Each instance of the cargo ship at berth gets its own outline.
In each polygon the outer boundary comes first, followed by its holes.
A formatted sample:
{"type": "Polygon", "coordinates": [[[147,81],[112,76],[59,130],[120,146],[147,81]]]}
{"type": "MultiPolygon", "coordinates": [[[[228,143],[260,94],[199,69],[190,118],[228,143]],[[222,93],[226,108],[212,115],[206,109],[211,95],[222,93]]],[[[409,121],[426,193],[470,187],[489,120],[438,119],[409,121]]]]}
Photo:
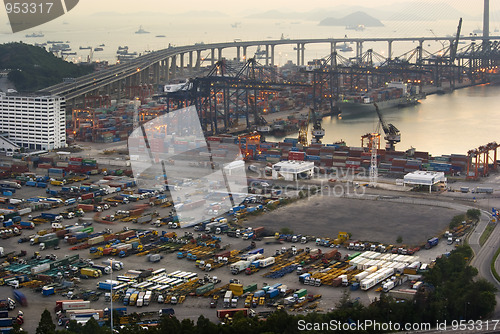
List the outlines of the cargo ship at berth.
{"type": "Polygon", "coordinates": [[[373,103],[377,103],[377,104],[381,110],[390,108],[403,107],[419,103],[420,99],[425,98],[424,94],[420,92],[420,86],[409,86],[408,84],[400,82],[391,82],[384,87],[366,92],[362,92],[358,93],[341,95],[337,101],[337,105],[342,115],[348,114],[354,114],[370,112],[376,112],[373,103]]]}

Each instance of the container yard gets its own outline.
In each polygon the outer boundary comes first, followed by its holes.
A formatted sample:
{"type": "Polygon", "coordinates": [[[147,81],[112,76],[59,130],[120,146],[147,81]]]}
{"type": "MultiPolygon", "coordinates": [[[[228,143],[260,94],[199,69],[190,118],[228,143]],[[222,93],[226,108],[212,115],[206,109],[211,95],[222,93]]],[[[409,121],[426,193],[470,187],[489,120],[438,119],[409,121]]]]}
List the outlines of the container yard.
{"type": "MultiPolygon", "coordinates": [[[[241,310],[249,316],[264,314],[283,308],[291,312],[327,312],[347,290],[362,302],[368,303],[383,292],[401,299],[411,299],[421,284],[421,273],[433,265],[435,258],[452,250],[474,228],[471,220],[450,231],[448,224],[452,216],[464,212],[450,206],[434,207],[423,212],[412,202],[395,204],[384,198],[397,193],[431,197],[427,192],[411,192],[419,187],[397,185],[396,180],[413,171],[438,171],[460,183],[466,181],[466,175],[458,176],[468,166],[467,156],[456,155],[433,157],[426,152],[377,150],[381,185],[379,190],[367,187],[367,177],[362,174],[362,168],[369,168],[370,152],[368,148],[347,146],[343,144],[315,144],[305,147],[292,137],[276,144],[247,136],[241,137],[226,135],[208,137],[213,154],[230,155],[229,143],[247,153],[248,195],[242,203],[229,209],[213,201],[209,192],[206,199],[184,207],[188,211],[207,204],[206,214],[216,217],[193,224],[177,214],[169,187],[197,187],[199,180],[170,178],[167,187],[138,187],[129,166],[117,167],[108,164],[100,155],[90,158],[79,154],[15,157],[9,162],[3,162],[1,209],[2,262],[0,291],[13,299],[3,301],[11,321],[24,322],[23,328],[34,330],[41,307],[53,311],[54,320],[62,327],[71,319],[83,323],[92,317],[100,322],[109,319],[110,302],[120,315],[120,323],[126,324],[130,313],[137,312],[145,322],[154,323],[161,314],[174,314],[178,317],[196,319],[201,313],[215,322],[241,310]],[[296,178],[276,177],[275,167],[281,163],[296,164],[308,164],[309,174],[297,170],[296,178]],[[325,185],[343,191],[343,195],[313,194],[325,185]],[[291,230],[287,235],[280,231],[284,226],[291,230]],[[21,291],[24,297],[14,296],[12,291],[21,291]],[[305,188],[308,198],[299,200],[305,188]],[[20,309],[25,317],[16,317],[20,309]]],[[[446,192],[449,197],[469,201],[473,196],[488,198],[490,187],[469,181],[467,193],[462,187],[446,192]]],[[[162,147],[181,145],[165,138],[157,137],[162,147]]],[[[120,155],[114,151],[106,159],[120,155]]],[[[433,190],[444,192],[437,185],[433,190]]]]}

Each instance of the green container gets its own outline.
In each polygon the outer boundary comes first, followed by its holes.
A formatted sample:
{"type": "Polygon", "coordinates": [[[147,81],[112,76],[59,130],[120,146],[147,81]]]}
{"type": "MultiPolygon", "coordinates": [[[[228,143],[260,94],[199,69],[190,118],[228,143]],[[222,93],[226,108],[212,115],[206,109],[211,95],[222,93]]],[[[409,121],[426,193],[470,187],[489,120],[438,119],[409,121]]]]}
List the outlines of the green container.
{"type": "Polygon", "coordinates": [[[294,293],[294,297],[296,294],[297,298],[299,298],[303,297],[307,295],[307,290],[305,289],[302,289],[298,290],[298,291],[294,293]]]}
{"type": "Polygon", "coordinates": [[[251,284],[243,287],[243,293],[246,293],[256,291],[258,286],[257,283],[253,283],[255,284],[251,284]]]}
{"type": "Polygon", "coordinates": [[[356,253],[355,253],[349,256],[348,259],[348,260],[352,260],[353,259],[361,254],[362,253],[358,252],[356,253]]]}
{"type": "Polygon", "coordinates": [[[88,227],[86,228],[81,230],[81,232],[92,233],[94,232],[94,227],[88,227]]]}
{"type": "Polygon", "coordinates": [[[213,283],[209,283],[197,288],[196,291],[196,295],[202,295],[214,289],[214,285],[213,283]]]}

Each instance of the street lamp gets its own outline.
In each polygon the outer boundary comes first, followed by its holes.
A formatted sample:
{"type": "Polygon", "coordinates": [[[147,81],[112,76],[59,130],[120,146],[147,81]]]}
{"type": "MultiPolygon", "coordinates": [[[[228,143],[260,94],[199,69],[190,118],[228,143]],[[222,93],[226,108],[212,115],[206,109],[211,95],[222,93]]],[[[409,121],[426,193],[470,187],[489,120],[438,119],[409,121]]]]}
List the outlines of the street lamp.
{"type": "Polygon", "coordinates": [[[470,305],[470,302],[466,301],[468,302],[465,302],[465,309],[464,316],[464,320],[467,320],[467,305],[470,305]]]}
{"type": "Polygon", "coordinates": [[[111,281],[110,288],[111,286],[110,293],[110,303],[111,307],[110,312],[111,330],[111,333],[113,334],[113,260],[110,260],[111,267],[111,271],[110,273],[111,277],[111,281]]]}

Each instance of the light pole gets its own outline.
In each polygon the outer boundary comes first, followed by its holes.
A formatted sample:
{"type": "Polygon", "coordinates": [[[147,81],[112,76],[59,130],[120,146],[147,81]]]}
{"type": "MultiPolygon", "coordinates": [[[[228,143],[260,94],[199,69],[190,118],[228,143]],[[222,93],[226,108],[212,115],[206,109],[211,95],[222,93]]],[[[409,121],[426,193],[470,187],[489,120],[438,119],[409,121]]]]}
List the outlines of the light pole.
{"type": "Polygon", "coordinates": [[[468,303],[470,306],[470,302],[466,301],[468,302],[465,302],[465,309],[464,316],[464,320],[467,320],[467,307],[468,303]]]}
{"type": "Polygon", "coordinates": [[[111,334],[113,334],[113,262],[112,260],[110,261],[111,267],[111,271],[110,273],[111,277],[111,281],[110,288],[111,286],[110,293],[110,303],[111,307],[110,312],[111,332],[111,334]]]}

